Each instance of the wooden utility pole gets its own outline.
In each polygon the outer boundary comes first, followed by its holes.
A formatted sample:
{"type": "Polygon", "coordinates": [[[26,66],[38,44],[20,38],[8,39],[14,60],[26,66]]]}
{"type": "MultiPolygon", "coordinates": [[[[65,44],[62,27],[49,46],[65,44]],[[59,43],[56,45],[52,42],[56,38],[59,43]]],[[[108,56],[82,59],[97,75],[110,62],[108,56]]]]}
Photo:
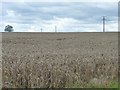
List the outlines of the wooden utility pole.
{"type": "Polygon", "coordinates": [[[57,26],[55,26],[55,32],[57,32],[57,26]]]}
{"type": "Polygon", "coordinates": [[[42,29],[41,27],[41,31],[42,33],[42,29]]]}
{"type": "Polygon", "coordinates": [[[105,32],[105,20],[106,20],[104,15],[103,18],[103,32],[105,32]]]}

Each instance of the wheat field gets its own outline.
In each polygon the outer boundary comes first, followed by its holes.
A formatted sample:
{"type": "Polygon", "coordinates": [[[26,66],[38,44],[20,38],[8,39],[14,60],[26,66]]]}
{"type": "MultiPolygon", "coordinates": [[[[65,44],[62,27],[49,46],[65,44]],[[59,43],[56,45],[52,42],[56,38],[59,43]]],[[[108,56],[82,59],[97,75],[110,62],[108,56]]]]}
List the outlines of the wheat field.
{"type": "Polygon", "coordinates": [[[5,88],[73,88],[100,87],[109,87],[109,83],[112,81],[117,82],[118,78],[118,33],[107,32],[105,33],[82,33],[78,32],[74,33],[24,33],[9,33],[5,32],[7,33],[2,33],[2,87],[5,88]]]}

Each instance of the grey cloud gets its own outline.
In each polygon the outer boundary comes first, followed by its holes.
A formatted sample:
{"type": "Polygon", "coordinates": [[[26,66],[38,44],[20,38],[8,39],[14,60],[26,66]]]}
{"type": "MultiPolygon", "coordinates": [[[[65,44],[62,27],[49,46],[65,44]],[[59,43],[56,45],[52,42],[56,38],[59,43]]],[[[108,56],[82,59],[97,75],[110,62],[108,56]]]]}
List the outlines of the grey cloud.
{"type": "MultiPolygon", "coordinates": [[[[17,5],[15,4],[9,5],[8,2],[5,6],[6,8],[6,5],[7,5],[9,9],[11,9],[15,11],[15,13],[21,14],[24,18],[25,15],[25,17],[29,16],[34,17],[32,16],[40,17],[44,19],[53,19],[52,16],[65,17],[71,17],[77,19],[81,19],[88,18],[92,16],[103,16],[101,15],[111,16],[109,15],[115,16],[117,15],[117,11],[115,7],[114,8],[110,7],[112,8],[108,8],[105,10],[99,7],[97,7],[93,4],[95,6],[91,6],[91,4],[81,3],[39,3],[34,2],[34,3],[19,4],[17,5]],[[84,12],[84,16],[83,14],[84,12]]],[[[108,4],[110,3],[106,4],[106,5],[110,5],[108,4]]],[[[2,7],[4,8],[4,6],[2,7]]]]}
{"type": "Polygon", "coordinates": [[[21,24],[33,24],[41,22],[44,20],[53,20],[54,18],[54,16],[61,18],[72,18],[77,20],[82,21],[85,23],[90,23],[97,24],[101,23],[102,19],[102,16],[107,16],[108,21],[115,21],[117,20],[116,16],[117,17],[118,10],[117,10],[118,8],[116,3],[107,3],[101,4],[98,6],[97,7],[98,3],[92,3],[77,3],[72,2],[74,3],[60,3],[56,2],[52,3],[52,2],[47,3],[39,2],[31,2],[33,3],[27,2],[23,3],[11,2],[5,2],[7,3],[3,3],[3,10],[2,14],[4,21],[5,22],[9,22],[21,24]],[[15,14],[15,16],[10,18],[6,11],[8,10],[13,10],[15,14]],[[106,7],[107,6],[109,7],[106,7]]]}

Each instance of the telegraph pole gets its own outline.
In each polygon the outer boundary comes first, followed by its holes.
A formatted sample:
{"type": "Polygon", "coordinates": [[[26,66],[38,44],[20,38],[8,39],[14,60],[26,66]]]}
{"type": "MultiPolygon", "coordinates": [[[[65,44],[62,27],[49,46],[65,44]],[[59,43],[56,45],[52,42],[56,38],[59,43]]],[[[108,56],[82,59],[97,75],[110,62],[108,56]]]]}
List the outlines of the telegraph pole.
{"type": "Polygon", "coordinates": [[[105,20],[106,20],[104,15],[103,18],[103,32],[105,32],[105,20]]]}
{"type": "Polygon", "coordinates": [[[55,32],[57,32],[57,26],[55,24],[55,32]]]}
{"type": "Polygon", "coordinates": [[[41,31],[42,33],[42,29],[41,27],[41,31]]]}

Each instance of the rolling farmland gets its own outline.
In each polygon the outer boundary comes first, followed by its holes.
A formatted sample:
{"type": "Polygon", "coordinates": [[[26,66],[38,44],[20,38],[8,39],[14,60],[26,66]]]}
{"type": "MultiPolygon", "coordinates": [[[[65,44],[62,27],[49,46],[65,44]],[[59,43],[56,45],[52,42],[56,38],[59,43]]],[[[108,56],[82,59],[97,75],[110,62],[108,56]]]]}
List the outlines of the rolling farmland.
{"type": "Polygon", "coordinates": [[[92,87],[109,87],[110,82],[113,81],[117,83],[118,77],[118,33],[112,33],[108,32],[110,33],[2,33],[2,83],[2,87],[5,88],[68,88],[68,87],[72,88],[77,87],[77,88],[92,87]]]}

